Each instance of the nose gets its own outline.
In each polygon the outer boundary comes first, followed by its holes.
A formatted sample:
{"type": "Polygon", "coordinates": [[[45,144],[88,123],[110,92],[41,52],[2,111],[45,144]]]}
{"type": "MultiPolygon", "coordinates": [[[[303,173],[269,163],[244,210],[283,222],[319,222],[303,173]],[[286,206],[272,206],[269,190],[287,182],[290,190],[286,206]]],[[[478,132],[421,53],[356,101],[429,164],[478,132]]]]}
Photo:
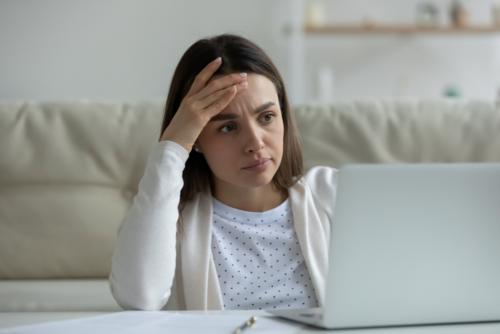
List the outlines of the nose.
{"type": "Polygon", "coordinates": [[[251,124],[246,128],[245,133],[246,133],[245,138],[245,152],[254,154],[254,153],[258,152],[264,148],[265,146],[263,139],[263,134],[259,126],[260,125],[251,124]]]}

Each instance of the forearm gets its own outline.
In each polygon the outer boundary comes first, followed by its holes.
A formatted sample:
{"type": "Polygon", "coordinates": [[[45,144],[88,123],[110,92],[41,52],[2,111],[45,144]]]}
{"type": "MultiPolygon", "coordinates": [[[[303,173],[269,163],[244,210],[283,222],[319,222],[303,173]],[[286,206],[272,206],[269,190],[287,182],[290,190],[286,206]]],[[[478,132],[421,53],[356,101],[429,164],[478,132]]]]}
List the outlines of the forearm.
{"type": "Polygon", "coordinates": [[[175,271],[176,247],[176,226],[178,218],[178,206],[180,199],[180,193],[183,186],[182,173],[189,153],[179,145],[172,142],[161,142],[156,144],[148,160],[144,174],[139,184],[138,192],[133,201],[133,205],[124,220],[118,232],[118,237],[112,260],[112,268],[109,279],[112,294],[123,309],[151,310],[159,310],[168,300],[175,271]]]}

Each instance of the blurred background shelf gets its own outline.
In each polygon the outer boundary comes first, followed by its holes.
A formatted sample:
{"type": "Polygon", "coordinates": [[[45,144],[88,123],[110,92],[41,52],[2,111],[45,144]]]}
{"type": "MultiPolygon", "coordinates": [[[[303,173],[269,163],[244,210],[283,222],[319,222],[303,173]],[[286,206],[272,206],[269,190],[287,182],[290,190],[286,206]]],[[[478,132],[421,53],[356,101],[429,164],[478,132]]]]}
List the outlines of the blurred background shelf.
{"type": "Polygon", "coordinates": [[[500,26],[469,26],[465,27],[443,26],[431,26],[399,25],[379,25],[375,24],[355,25],[330,25],[326,24],[321,26],[305,25],[303,31],[307,34],[389,34],[427,34],[431,33],[440,34],[493,34],[500,33],[500,26]]]}

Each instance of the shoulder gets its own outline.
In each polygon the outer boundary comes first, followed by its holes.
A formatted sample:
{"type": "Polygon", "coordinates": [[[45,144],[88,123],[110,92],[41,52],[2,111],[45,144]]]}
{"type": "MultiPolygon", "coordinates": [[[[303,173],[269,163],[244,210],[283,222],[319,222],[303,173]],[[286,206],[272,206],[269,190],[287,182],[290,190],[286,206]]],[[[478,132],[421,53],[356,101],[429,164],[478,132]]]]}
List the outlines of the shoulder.
{"type": "Polygon", "coordinates": [[[334,168],[326,166],[315,166],[308,170],[302,178],[302,180],[309,188],[313,197],[318,204],[327,212],[330,217],[333,216],[333,207],[332,203],[335,203],[338,177],[338,170],[334,168]]]}
{"type": "Polygon", "coordinates": [[[334,168],[326,166],[316,166],[309,169],[303,177],[304,181],[313,189],[321,190],[325,190],[332,187],[336,188],[338,177],[338,170],[334,168]]]}

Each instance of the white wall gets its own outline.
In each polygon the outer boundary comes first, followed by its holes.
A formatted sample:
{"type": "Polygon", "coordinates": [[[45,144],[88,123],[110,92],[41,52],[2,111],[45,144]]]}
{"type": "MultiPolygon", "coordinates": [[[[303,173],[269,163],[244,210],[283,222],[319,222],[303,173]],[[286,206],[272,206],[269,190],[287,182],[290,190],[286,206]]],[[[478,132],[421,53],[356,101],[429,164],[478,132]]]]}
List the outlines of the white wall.
{"type": "MultiPolygon", "coordinates": [[[[269,54],[290,87],[288,38],[282,27],[290,18],[290,0],[263,0],[241,1],[217,0],[141,0],[91,0],[79,1],[57,0],[32,1],[22,0],[0,0],[0,98],[42,100],[79,98],[136,100],[153,97],[166,97],[171,77],[179,59],[188,47],[200,38],[226,32],[236,33],[255,41],[269,54]]],[[[422,36],[409,37],[393,36],[314,36],[308,35],[305,39],[305,76],[302,84],[304,101],[314,99],[317,94],[317,70],[322,65],[331,66],[335,75],[335,98],[397,96],[439,97],[445,85],[457,84],[467,98],[494,98],[500,81],[500,54],[499,39],[496,35],[422,36]]],[[[367,16],[381,22],[413,23],[416,0],[322,0],[327,10],[327,20],[334,22],[358,22],[367,16]]],[[[471,20],[476,23],[490,23],[490,5],[494,0],[469,0],[463,2],[471,12],[471,20]]],[[[434,0],[444,10],[452,0],[434,0]]]]}
{"type": "Polygon", "coordinates": [[[280,43],[280,30],[275,17],[287,1],[255,0],[251,1],[203,0],[176,1],[156,0],[85,0],[80,1],[54,0],[32,1],[0,0],[0,98],[28,98],[38,100],[66,98],[113,98],[131,100],[152,97],[166,97],[172,75],[179,60],[188,47],[202,37],[228,32],[239,34],[256,42],[279,64],[281,70],[286,70],[286,44],[280,43]]]}

